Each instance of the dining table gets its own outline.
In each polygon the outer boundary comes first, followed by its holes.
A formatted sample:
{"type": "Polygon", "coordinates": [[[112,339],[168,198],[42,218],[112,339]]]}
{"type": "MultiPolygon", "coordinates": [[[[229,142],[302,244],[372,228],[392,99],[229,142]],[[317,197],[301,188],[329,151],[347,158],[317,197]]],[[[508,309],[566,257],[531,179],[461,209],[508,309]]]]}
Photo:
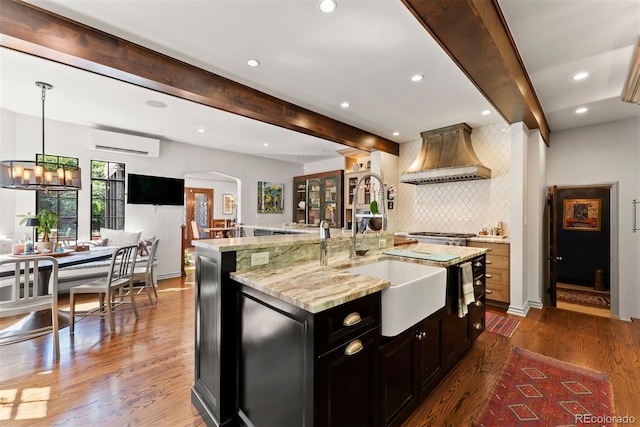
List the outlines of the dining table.
{"type": "MultiPolygon", "coordinates": [[[[97,250],[77,251],[68,248],[63,253],[35,254],[24,254],[20,255],[4,254],[0,255],[0,259],[7,259],[18,260],[35,256],[52,256],[57,259],[59,271],[67,267],[75,266],[110,259],[117,248],[115,247],[102,247],[97,250]]],[[[51,310],[44,310],[27,314],[18,324],[20,329],[29,330],[51,325],[51,310]]],[[[52,269],[51,263],[43,263],[39,265],[39,284],[44,288],[40,290],[42,292],[48,285],[52,269]]],[[[69,325],[69,319],[67,313],[58,310],[59,328],[61,329],[69,325]]],[[[14,269],[5,265],[0,271],[0,280],[14,276],[14,269]]],[[[14,334],[16,326],[12,325],[5,331],[0,331],[0,343],[5,335],[9,333],[14,334]]]]}
{"type": "Polygon", "coordinates": [[[223,237],[232,237],[232,232],[237,228],[235,227],[201,227],[201,230],[208,233],[212,233],[214,237],[217,233],[221,233],[223,237]]]}

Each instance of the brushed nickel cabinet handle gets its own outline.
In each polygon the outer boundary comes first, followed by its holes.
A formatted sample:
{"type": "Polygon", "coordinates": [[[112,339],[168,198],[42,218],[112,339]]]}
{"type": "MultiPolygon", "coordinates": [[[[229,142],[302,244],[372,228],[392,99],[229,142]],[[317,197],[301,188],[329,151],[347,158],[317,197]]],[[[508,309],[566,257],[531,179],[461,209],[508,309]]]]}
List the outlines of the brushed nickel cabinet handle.
{"type": "Polygon", "coordinates": [[[476,267],[481,267],[483,266],[482,262],[477,262],[473,265],[476,267]]]}
{"type": "Polygon", "coordinates": [[[361,351],[363,349],[363,345],[361,341],[360,340],[356,340],[352,342],[345,348],[344,353],[345,355],[350,356],[354,355],[361,351]]]}
{"type": "Polygon", "coordinates": [[[491,260],[487,260],[486,263],[487,264],[492,264],[492,261],[491,260]]]}
{"type": "Polygon", "coordinates": [[[488,278],[492,278],[492,275],[490,274],[485,274],[485,277],[488,278]]]}
{"type": "Polygon", "coordinates": [[[476,323],[473,325],[474,329],[479,330],[481,330],[483,328],[482,323],[476,323]]]}
{"type": "Polygon", "coordinates": [[[361,322],[361,317],[359,313],[358,312],[354,312],[348,315],[347,315],[343,321],[343,325],[349,327],[357,324],[361,322]]]}
{"type": "Polygon", "coordinates": [[[484,283],[480,280],[477,280],[474,282],[475,286],[482,286],[483,284],[484,283]]]}
{"type": "Polygon", "coordinates": [[[486,289],[485,292],[487,294],[492,294],[493,292],[492,290],[486,289]]]}
{"type": "Polygon", "coordinates": [[[480,300],[476,300],[478,301],[475,301],[475,306],[479,307],[482,306],[482,302],[480,300]]]}

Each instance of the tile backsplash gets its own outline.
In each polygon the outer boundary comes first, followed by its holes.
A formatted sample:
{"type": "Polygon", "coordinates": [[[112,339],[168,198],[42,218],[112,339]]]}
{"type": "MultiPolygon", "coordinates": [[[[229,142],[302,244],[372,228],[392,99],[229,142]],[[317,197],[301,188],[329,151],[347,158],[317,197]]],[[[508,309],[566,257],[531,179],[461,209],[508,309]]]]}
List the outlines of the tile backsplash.
{"type": "MultiPolygon", "coordinates": [[[[510,204],[510,147],[511,141],[508,124],[497,124],[472,129],[471,139],[474,150],[481,162],[491,170],[492,178],[487,180],[467,181],[421,185],[399,184],[396,199],[399,231],[439,231],[469,233],[476,233],[484,227],[495,227],[501,220],[507,236],[509,232],[510,204]]],[[[422,140],[400,144],[399,172],[406,170],[418,155],[422,140]]]]}

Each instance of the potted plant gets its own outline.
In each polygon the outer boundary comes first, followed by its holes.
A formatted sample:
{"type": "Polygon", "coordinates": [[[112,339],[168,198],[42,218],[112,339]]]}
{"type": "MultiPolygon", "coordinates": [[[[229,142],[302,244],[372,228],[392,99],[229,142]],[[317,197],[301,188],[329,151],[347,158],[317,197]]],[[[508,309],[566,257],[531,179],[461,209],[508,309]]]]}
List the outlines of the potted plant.
{"type": "MultiPolygon", "coordinates": [[[[378,231],[382,229],[383,219],[384,218],[378,217],[370,217],[368,220],[368,224],[369,228],[375,231],[378,231]]],[[[379,213],[378,206],[378,202],[374,199],[370,204],[370,210],[371,214],[375,214],[374,215],[379,213]]]]}
{"type": "Polygon", "coordinates": [[[58,215],[54,212],[44,209],[39,213],[35,215],[30,212],[24,215],[17,215],[22,218],[20,225],[26,223],[29,218],[35,218],[39,220],[39,225],[35,227],[37,233],[42,235],[42,240],[36,244],[38,251],[42,252],[47,249],[52,252],[53,248],[53,242],[51,242],[49,237],[52,231],[52,229],[57,228],[58,222],[58,215]]]}

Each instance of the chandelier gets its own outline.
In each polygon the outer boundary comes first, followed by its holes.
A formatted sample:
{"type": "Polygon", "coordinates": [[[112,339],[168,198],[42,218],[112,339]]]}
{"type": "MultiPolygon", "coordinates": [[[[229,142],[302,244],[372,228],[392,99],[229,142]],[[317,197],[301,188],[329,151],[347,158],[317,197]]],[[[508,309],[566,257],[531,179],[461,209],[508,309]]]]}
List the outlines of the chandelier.
{"type": "Polygon", "coordinates": [[[27,190],[58,191],[77,191],[81,189],[81,171],[77,164],[71,164],[61,163],[59,156],[47,156],[45,150],[45,105],[46,91],[53,89],[52,85],[42,82],[35,82],[36,86],[40,87],[42,92],[41,98],[42,104],[42,154],[37,154],[35,161],[23,160],[0,160],[0,188],[27,190]]]}

